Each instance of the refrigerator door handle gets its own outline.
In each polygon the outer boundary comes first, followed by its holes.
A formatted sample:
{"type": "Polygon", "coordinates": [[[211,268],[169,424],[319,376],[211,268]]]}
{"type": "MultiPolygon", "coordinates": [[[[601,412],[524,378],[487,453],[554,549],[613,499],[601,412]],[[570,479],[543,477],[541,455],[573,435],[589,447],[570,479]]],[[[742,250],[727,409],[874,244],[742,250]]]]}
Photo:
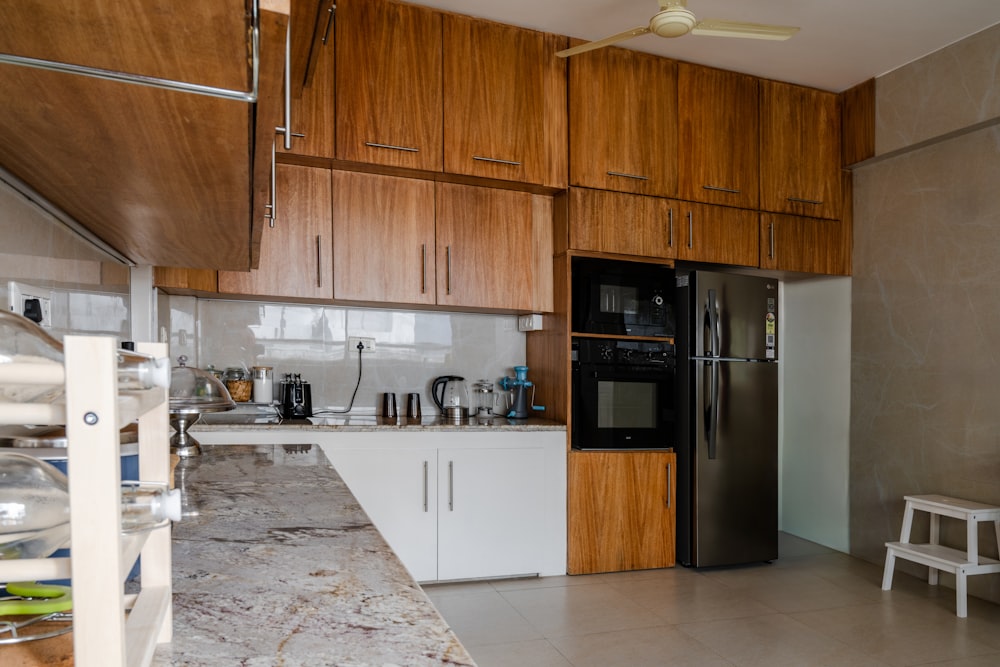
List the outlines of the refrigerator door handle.
{"type": "Polygon", "coordinates": [[[706,434],[708,443],[707,450],[707,455],[709,460],[716,460],[717,448],[717,442],[719,422],[719,380],[720,366],[719,362],[713,361],[707,362],[711,368],[710,393],[706,429],[706,434]]]}
{"type": "Polygon", "coordinates": [[[716,290],[709,288],[707,305],[708,317],[709,339],[709,346],[708,357],[719,357],[719,340],[718,335],[719,315],[716,303],[716,290]]]}

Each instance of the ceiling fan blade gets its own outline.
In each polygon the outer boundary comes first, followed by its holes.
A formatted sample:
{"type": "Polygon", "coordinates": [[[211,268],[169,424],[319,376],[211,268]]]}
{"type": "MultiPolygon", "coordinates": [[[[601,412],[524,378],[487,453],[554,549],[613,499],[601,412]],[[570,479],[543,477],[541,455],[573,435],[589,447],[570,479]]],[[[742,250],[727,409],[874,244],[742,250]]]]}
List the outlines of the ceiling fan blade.
{"type": "Polygon", "coordinates": [[[639,36],[650,33],[650,30],[648,26],[636,28],[604,38],[600,40],[589,42],[564,50],[555,53],[556,56],[564,58],[588,51],[596,49],[639,36]]]}
{"type": "Polygon", "coordinates": [[[799,31],[798,27],[761,24],[708,19],[697,23],[690,34],[699,35],[774,40],[786,40],[799,31]]]}

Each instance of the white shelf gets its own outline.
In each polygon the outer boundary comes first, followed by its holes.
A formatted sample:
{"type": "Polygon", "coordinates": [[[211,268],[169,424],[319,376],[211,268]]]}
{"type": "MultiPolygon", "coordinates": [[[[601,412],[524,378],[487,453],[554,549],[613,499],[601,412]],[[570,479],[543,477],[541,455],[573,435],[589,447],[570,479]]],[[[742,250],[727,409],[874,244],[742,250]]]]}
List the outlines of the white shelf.
{"type": "MultiPolygon", "coordinates": [[[[169,426],[167,390],[117,391],[117,351],[113,337],[67,336],[64,342],[65,366],[52,362],[36,364],[0,364],[0,384],[54,384],[54,377],[65,384],[65,402],[58,404],[0,403],[0,425],[65,425],[69,445],[67,449],[71,518],[70,558],[0,561],[0,582],[72,578],[74,664],[78,667],[139,667],[150,664],[156,644],[172,640],[170,525],[145,533],[122,536],[121,527],[120,429],[131,423],[139,422],[139,478],[145,482],[169,482],[169,426]],[[134,599],[124,594],[124,580],[141,553],[141,591],[134,599]]],[[[167,350],[164,344],[141,344],[138,351],[165,358],[167,350]]]]}

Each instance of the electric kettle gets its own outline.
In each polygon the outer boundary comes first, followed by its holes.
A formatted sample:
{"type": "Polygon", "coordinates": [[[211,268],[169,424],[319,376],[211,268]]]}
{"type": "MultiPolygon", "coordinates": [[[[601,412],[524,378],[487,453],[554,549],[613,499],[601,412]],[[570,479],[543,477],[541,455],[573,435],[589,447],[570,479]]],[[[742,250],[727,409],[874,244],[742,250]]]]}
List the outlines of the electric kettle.
{"type": "Polygon", "coordinates": [[[432,384],[431,397],[440,411],[442,420],[459,423],[469,418],[469,393],[463,377],[451,375],[436,378],[432,384]]]}

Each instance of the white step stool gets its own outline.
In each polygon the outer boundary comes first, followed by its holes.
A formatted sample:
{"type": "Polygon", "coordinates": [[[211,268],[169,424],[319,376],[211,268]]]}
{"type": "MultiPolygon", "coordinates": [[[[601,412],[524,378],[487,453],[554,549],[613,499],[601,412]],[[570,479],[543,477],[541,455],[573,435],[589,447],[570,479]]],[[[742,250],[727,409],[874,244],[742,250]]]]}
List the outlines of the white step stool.
{"type": "Polygon", "coordinates": [[[956,615],[961,618],[967,617],[967,576],[990,573],[1000,573],[1000,560],[980,556],[978,552],[978,522],[993,521],[998,545],[1000,550],[1000,507],[938,495],[920,495],[916,496],[904,496],[905,506],[900,542],[886,542],[887,551],[882,586],[883,591],[891,590],[895,560],[897,556],[929,567],[928,584],[937,586],[939,570],[954,573],[956,578],[956,615]],[[940,515],[965,520],[967,524],[967,546],[965,551],[939,545],[940,525],[940,515]],[[910,544],[910,538],[914,509],[930,513],[930,544],[910,544]]]}

